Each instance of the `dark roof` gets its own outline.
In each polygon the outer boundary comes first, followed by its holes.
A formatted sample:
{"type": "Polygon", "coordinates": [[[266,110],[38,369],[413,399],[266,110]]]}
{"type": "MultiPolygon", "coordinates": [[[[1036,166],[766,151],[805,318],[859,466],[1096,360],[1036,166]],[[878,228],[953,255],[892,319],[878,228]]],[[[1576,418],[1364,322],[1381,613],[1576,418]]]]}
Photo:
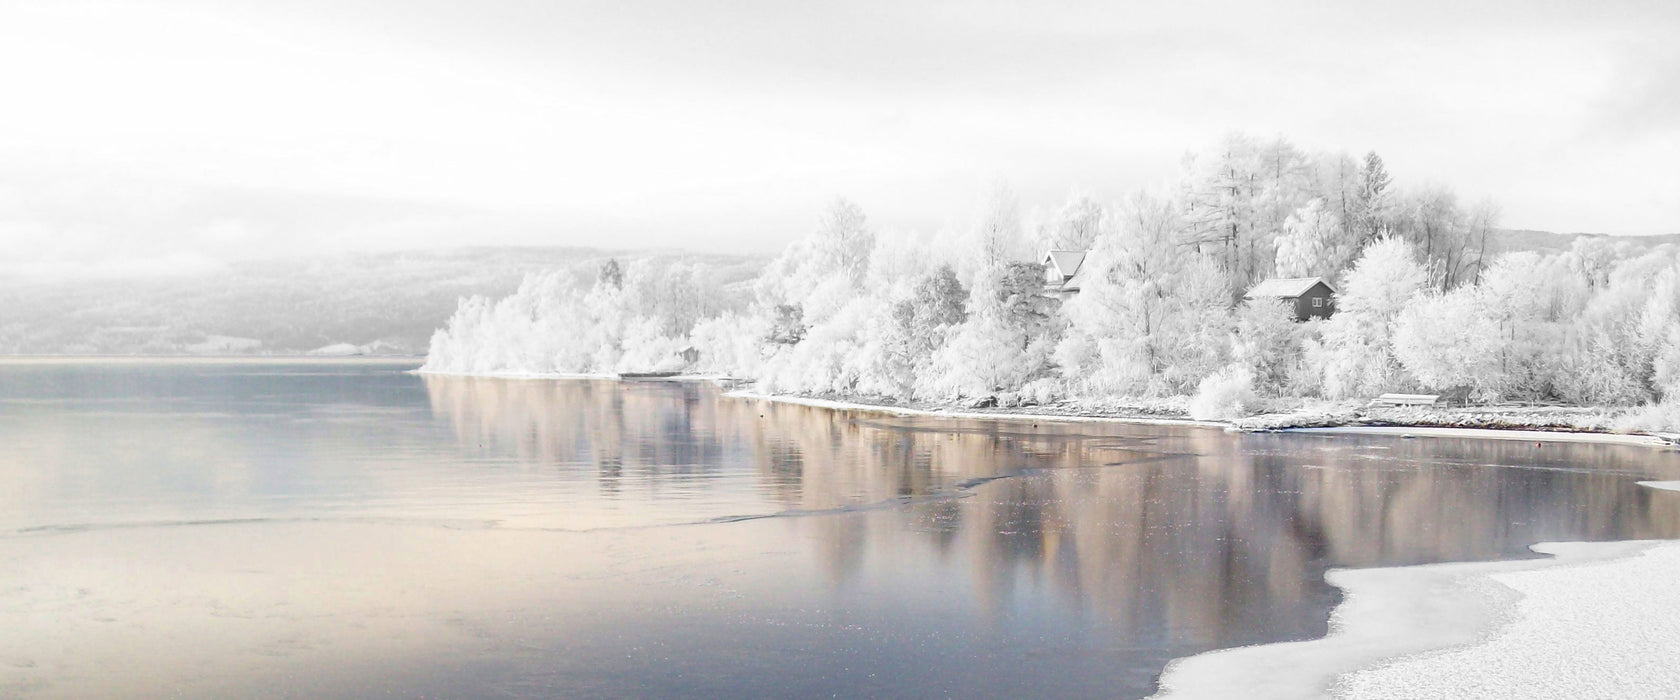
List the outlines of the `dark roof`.
{"type": "Polygon", "coordinates": [[[1275,278],[1266,280],[1253,287],[1245,294],[1245,298],[1298,298],[1318,284],[1324,284],[1332,293],[1336,293],[1335,288],[1322,278],[1318,277],[1306,277],[1302,278],[1275,278]]]}

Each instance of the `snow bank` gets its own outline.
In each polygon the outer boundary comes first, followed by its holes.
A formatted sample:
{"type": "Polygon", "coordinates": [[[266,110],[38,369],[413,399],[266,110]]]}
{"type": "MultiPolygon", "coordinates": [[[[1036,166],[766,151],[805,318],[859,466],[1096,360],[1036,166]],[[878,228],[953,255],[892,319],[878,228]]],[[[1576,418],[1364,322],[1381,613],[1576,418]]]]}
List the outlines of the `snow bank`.
{"type": "MultiPolygon", "coordinates": [[[[1672,697],[1680,686],[1680,666],[1670,658],[1680,639],[1680,541],[1592,543],[1543,543],[1532,548],[1550,559],[1330,571],[1327,580],[1345,591],[1345,600],[1332,614],[1330,634],[1323,639],[1221,650],[1176,660],[1164,672],[1157,698],[1527,698],[1617,698],[1672,697]]],[[[1640,482],[1647,487],[1680,490],[1680,481],[1640,482]]]]}
{"type": "MultiPolygon", "coordinates": [[[[1673,657],[1680,643],[1680,543],[1668,543],[1644,550],[1643,556],[1588,565],[1501,573],[1489,577],[1522,597],[1515,605],[1514,621],[1492,638],[1474,646],[1412,658],[1355,673],[1337,683],[1336,696],[1351,698],[1669,698],[1680,692],[1680,665],[1673,657]]],[[[1567,559],[1616,546],[1603,544],[1557,543],[1534,548],[1567,559]]]]}
{"type": "MultiPolygon", "coordinates": [[[[1473,643],[1509,619],[1519,594],[1490,580],[1492,575],[1565,565],[1565,560],[1547,559],[1498,562],[1461,563],[1375,569],[1333,570],[1325,578],[1345,591],[1345,600],[1332,614],[1330,634],[1322,639],[1220,650],[1176,660],[1165,669],[1157,698],[1303,698],[1328,696],[1338,677],[1394,659],[1473,643]]],[[[1576,563],[1630,555],[1651,546],[1647,543],[1611,543],[1596,546],[1600,549],[1572,553],[1576,563]]]]}

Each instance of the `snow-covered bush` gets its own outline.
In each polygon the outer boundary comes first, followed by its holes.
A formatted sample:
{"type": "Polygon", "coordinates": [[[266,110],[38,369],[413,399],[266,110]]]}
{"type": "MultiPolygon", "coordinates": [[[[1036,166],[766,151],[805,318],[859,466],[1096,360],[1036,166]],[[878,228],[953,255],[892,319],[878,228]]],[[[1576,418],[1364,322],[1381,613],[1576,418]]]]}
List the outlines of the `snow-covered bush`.
{"type": "Polygon", "coordinates": [[[765,341],[770,331],[768,320],[759,315],[728,313],[722,316],[698,322],[690,335],[692,347],[700,353],[695,369],[702,372],[739,377],[758,377],[763,369],[767,350],[765,341]]]}
{"type": "Polygon", "coordinates": [[[1198,420],[1234,420],[1251,414],[1258,405],[1259,400],[1254,388],[1254,376],[1247,367],[1233,364],[1220,369],[1200,382],[1196,393],[1189,403],[1190,416],[1198,420]]]}

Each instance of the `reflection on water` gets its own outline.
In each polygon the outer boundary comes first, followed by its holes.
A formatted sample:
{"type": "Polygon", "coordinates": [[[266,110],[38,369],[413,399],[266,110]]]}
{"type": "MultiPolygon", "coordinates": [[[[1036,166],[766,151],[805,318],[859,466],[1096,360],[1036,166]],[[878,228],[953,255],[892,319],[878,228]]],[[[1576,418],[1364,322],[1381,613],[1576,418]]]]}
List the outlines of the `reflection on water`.
{"type": "Polygon", "coordinates": [[[622,478],[682,478],[696,461],[742,458],[756,471],[760,497],[786,513],[876,512],[871,518],[831,517],[804,526],[830,586],[871,575],[869,561],[931,556],[954,565],[981,608],[995,614],[1019,596],[1042,597],[1107,624],[1115,642],[1148,648],[1145,663],[1206,649],[1322,635],[1338,593],[1322,581],[1325,569],[1521,557],[1538,541],[1667,538],[1680,535],[1680,499],[1634,485],[1637,479],[1677,473],[1674,454],[1622,446],[1344,436],[1238,435],[1194,428],[896,418],[758,401],[725,399],[705,385],[503,381],[428,377],[429,393],[465,441],[493,441],[534,462],[594,461],[603,494],[618,495],[622,478]]]}
{"type": "Polygon", "coordinates": [[[1321,636],[1339,593],[1322,580],[1326,568],[1521,557],[1534,542],[1680,537],[1680,495],[1637,487],[1638,479],[1680,477],[1677,453],[1622,446],[1348,436],[1240,435],[1202,428],[892,417],[725,397],[708,384],[497,380],[405,375],[389,365],[314,364],[0,366],[0,480],[0,556],[23,565],[0,573],[0,623],[36,633],[0,643],[0,688],[50,696],[113,689],[129,694],[275,693],[274,678],[292,678],[311,695],[421,694],[488,696],[1145,696],[1167,660],[1213,648],[1321,636]],[[191,664],[99,625],[129,617],[160,633],[212,632],[232,639],[191,664]],[[87,643],[119,661],[143,658],[163,670],[94,683],[72,659],[40,659],[40,650],[87,643]],[[105,580],[114,557],[140,582],[152,576],[210,600],[156,613],[156,590],[105,580]],[[101,609],[53,597],[52,587],[112,592],[101,609]],[[220,608],[248,614],[237,626],[214,614],[220,608]],[[256,571],[240,586],[224,585],[234,571],[256,571]]]}

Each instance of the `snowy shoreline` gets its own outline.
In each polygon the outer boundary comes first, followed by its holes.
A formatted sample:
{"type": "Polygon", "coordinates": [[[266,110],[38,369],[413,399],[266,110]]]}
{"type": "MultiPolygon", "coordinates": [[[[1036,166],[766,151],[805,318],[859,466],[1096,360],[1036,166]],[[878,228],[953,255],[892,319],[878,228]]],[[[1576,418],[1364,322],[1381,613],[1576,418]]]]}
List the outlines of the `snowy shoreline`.
{"type": "Polygon", "coordinates": [[[1540,543],[1531,549],[1550,558],[1329,571],[1325,579],[1345,591],[1344,601],[1332,612],[1329,635],[1318,639],[1217,650],[1172,661],[1163,673],[1157,699],[1244,698],[1530,697],[1607,698],[1641,697],[1637,690],[1680,687],[1680,668],[1668,664],[1662,653],[1680,643],[1680,630],[1673,613],[1680,597],[1672,582],[1680,572],[1680,542],[1670,541],[1540,543]],[[1643,675],[1637,687],[1618,681],[1617,667],[1637,667],[1643,675]]]}
{"type": "MultiPolygon", "coordinates": [[[[1329,571],[1326,580],[1344,590],[1345,598],[1332,614],[1329,634],[1321,639],[1218,650],[1172,661],[1163,673],[1157,698],[1266,698],[1509,697],[1608,698],[1649,697],[1680,686],[1680,670],[1663,652],[1680,647],[1680,588],[1671,585],[1680,574],[1680,541],[1541,542],[1530,549],[1549,558],[1329,571]]],[[[1680,482],[1646,481],[1641,486],[1680,491],[1680,482]]]]}
{"type": "MultiPolygon", "coordinates": [[[[909,406],[869,402],[855,398],[827,398],[818,396],[767,393],[750,388],[729,388],[732,378],[698,374],[658,378],[662,381],[692,381],[718,384],[730,398],[762,400],[836,410],[877,412],[890,415],[941,417],[970,420],[1093,422],[1152,425],[1179,425],[1222,429],[1244,432],[1278,432],[1331,435],[1376,435],[1536,441],[1541,442],[1582,442],[1652,447],[1671,446],[1673,439],[1651,434],[1612,432],[1601,429],[1574,429],[1551,423],[1542,423],[1487,408],[1475,409],[1480,421],[1474,426],[1442,425],[1440,420],[1401,421],[1408,413],[1390,412],[1368,418],[1354,414],[1316,416],[1313,420],[1297,421],[1292,414],[1264,414],[1234,421],[1199,420],[1168,414],[1153,414],[1147,408],[1119,406],[1108,409],[1094,405],[1059,407],[1018,407],[990,410],[944,405],[909,406]]],[[[506,372],[481,373],[436,371],[423,368],[411,370],[413,374],[525,380],[576,379],[622,381],[618,374],[506,372]]]]}
{"type": "Polygon", "coordinates": [[[1160,417],[1141,415],[1102,415],[1048,412],[963,410],[955,408],[899,406],[795,395],[773,394],[744,389],[725,392],[730,398],[761,400],[843,411],[867,411],[903,416],[921,416],[963,419],[1026,421],[1101,422],[1155,425],[1179,425],[1231,429],[1231,423],[1215,421],[1200,421],[1188,418],[1160,417]]]}
{"type": "Polygon", "coordinates": [[[1453,427],[1422,423],[1414,425],[1368,425],[1354,424],[1323,426],[1249,428],[1241,421],[1207,421],[1167,416],[1133,415],[1108,415],[1085,412],[1064,413],[1015,409],[993,411],[939,407],[903,406],[795,395],[765,393],[749,389],[737,389],[725,393],[729,397],[773,401],[835,410],[872,411],[893,415],[1025,421],[1100,422],[1155,425],[1178,425],[1221,428],[1236,432],[1275,432],[1299,434],[1344,435],[1382,435],[1406,437],[1432,437],[1553,442],[1579,442],[1654,447],[1669,446],[1664,438],[1654,435],[1585,431],[1569,431],[1537,429],[1531,425],[1513,422],[1506,427],[1453,427]]]}
{"type": "Polygon", "coordinates": [[[413,374],[448,377],[505,379],[536,380],[551,380],[556,379],[621,380],[617,374],[564,373],[514,372],[455,372],[432,370],[427,369],[423,366],[409,371],[413,374]]]}

